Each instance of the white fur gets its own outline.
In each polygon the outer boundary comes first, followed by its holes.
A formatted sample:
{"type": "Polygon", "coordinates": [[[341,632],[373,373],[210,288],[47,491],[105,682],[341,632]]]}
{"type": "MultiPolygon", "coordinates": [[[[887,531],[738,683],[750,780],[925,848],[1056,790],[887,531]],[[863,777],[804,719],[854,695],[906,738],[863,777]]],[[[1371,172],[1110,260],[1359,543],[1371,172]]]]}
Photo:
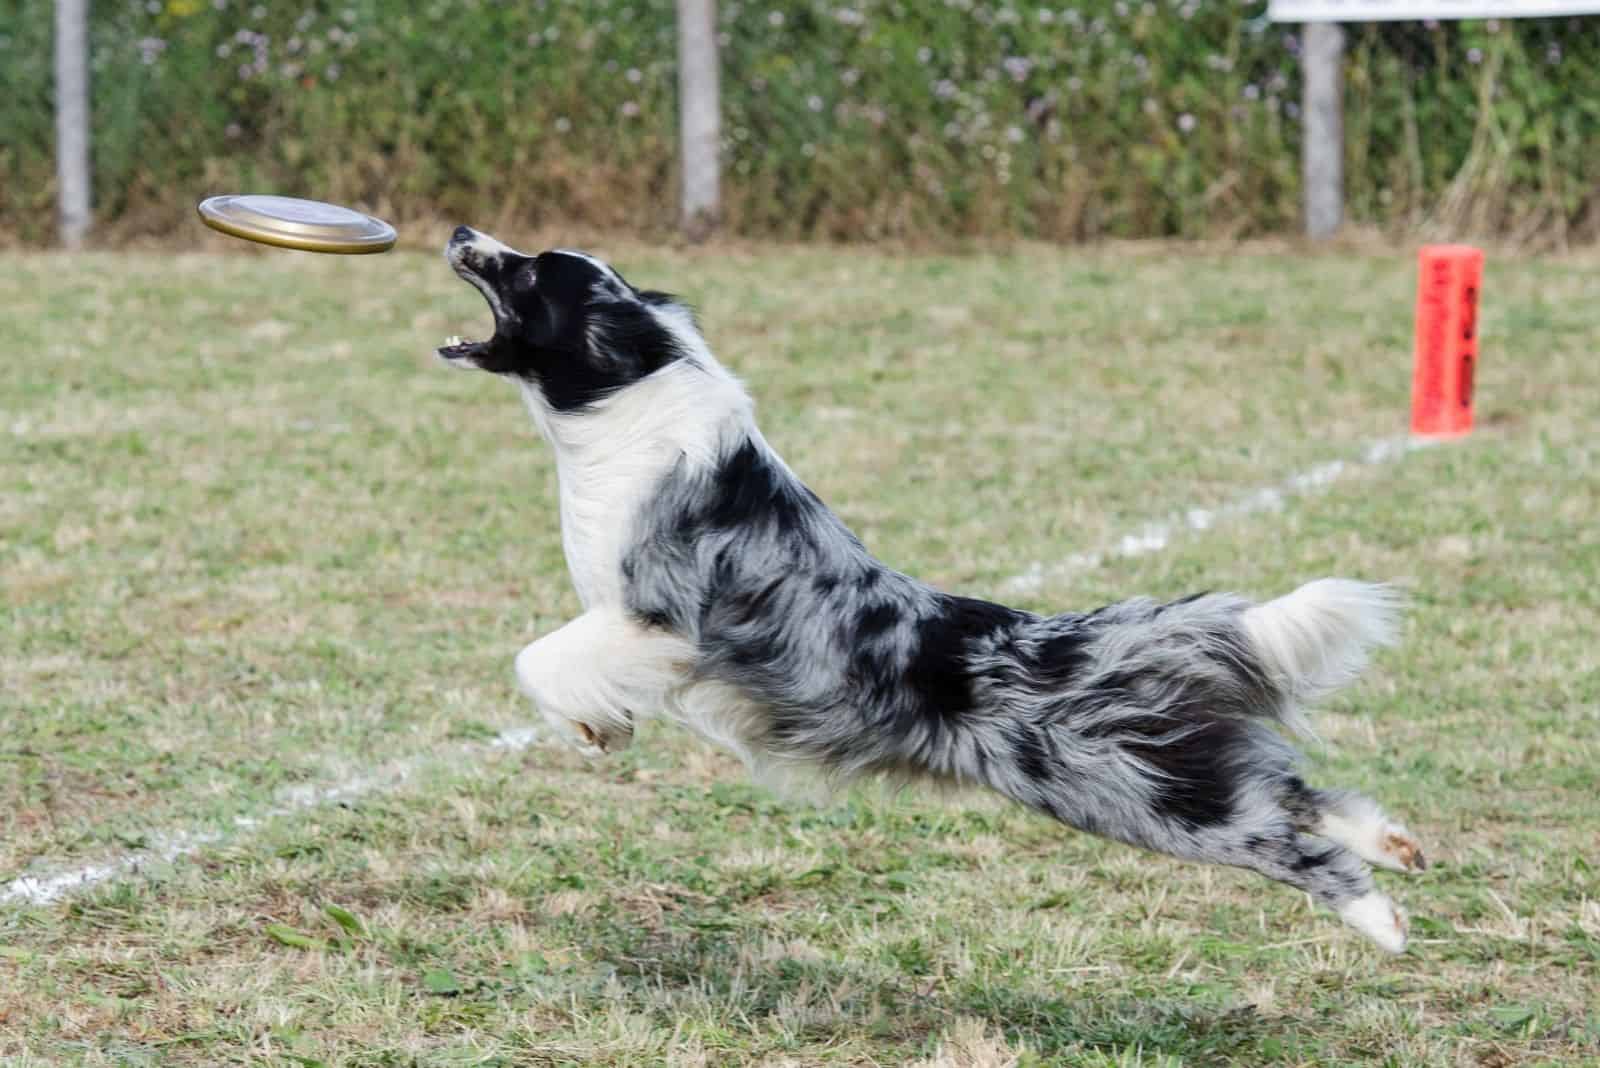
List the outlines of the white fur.
{"type": "MultiPolygon", "coordinates": [[[[448,246],[447,259],[453,266],[458,266],[461,256],[469,251],[484,259],[494,258],[504,253],[514,252],[510,247],[487,235],[475,232],[472,240],[458,245],[448,246]]],[[[497,320],[504,316],[504,307],[496,290],[474,272],[461,273],[486,299],[497,320]]]]}
{"type": "MultiPolygon", "coordinates": [[[[1289,594],[1246,610],[1242,622],[1263,663],[1283,690],[1293,696],[1296,705],[1307,705],[1353,681],[1366,666],[1373,646],[1393,644],[1400,598],[1391,587],[1343,579],[1328,578],[1307,583],[1289,594]]],[[[1285,722],[1300,733],[1311,733],[1298,708],[1286,709],[1285,722]]]]}
{"type": "Polygon", "coordinates": [[[711,464],[725,433],[750,422],[750,400],[737,380],[708,358],[677,360],[631,388],[614,394],[580,415],[551,412],[536,385],[521,383],[525,402],[539,430],[555,449],[558,474],[563,547],[578,596],[586,608],[622,605],[621,557],[631,532],[630,523],[644,497],[675,463],[711,464]]]}
{"type": "Polygon", "coordinates": [[[1406,946],[1406,927],[1403,914],[1385,894],[1375,890],[1353,899],[1338,910],[1341,917],[1346,923],[1365,934],[1384,950],[1394,954],[1402,953],[1406,946]]]}
{"type": "Polygon", "coordinates": [[[590,756],[625,748],[631,743],[635,714],[652,715],[668,700],[691,664],[694,650],[686,641],[664,630],[643,627],[623,613],[612,609],[595,609],[525,647],[516,657],[515,672],[520,687],[560,736],[590,756]]]}
{"type": "Polygon", "coordinates": [[[1314,832],[1346,847],[1368,862],[1390,870],[1404,872],[1419,870],[1425,866],[1420,847],[1403,826],[1390,820],[1377,803],[1363,796],[1351,794],[1341,799],[1337,806],[1325,809],[1314,832]]]}

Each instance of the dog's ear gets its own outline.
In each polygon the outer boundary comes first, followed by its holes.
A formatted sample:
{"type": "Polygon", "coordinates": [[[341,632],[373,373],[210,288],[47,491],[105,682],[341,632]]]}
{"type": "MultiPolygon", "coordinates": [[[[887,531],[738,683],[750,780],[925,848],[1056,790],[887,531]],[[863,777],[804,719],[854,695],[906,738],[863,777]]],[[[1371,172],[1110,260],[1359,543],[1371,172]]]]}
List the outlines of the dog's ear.
{"type": "Polygon", "coordinates": [[[695,309],[672,293],[653,290],[644,290],[637,293],[638,299],[647,305],[658,308],[672,309],[680,313],[687,319],[698,333],[702,327],[695,309]]]}
{"type": "Polygon", "coordinates": [[[655,315],[640,293],[640,301],[629,300],[607,301],[592,305],[589,310],[591,328],[589,332],[594,358],[613,361],[632,378],[641,378],[686,355],[684,349],[675,333],[655,315]]]}

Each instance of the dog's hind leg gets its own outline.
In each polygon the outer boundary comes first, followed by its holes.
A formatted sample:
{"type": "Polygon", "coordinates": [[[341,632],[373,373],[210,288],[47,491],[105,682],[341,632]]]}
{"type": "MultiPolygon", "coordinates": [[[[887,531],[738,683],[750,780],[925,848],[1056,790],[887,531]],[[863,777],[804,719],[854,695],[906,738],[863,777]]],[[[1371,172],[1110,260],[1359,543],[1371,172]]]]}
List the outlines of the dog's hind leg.
{"type": "Polygon", "coordinates": [[[1322,834],[1330,822],[1342,830],[1337,818],[1377,811],[1358,808],[1344,796],[1310,790],[1294,772],[1294,752],[1269,729],[1249,721],[1214,719],[1160,734],[1162,723],[1131,720],[1109,748],[1102,740],[1094,760],[1075,759],[1063,746],[1052,751],[1045,734],[1012,724],[1008,736],[1018,756],[1002,764],[1010,773],[994,782],[1006,793],[1080,828],[1182,858],[1237,866],[1304,891],[1391,953],[1405,946],[1404,919],[1390,900],[1375,887],[1372,874],[1359,851],[1322,834]]]}
{"type": "Polygon", "coordinates": [[[635,715],[657,714],[673,689],[681,684],[687,671],[691,649],[686,641],[665,630],[644,626],[620,611],[596,608],[524,648],[516,657],[515,670],[520,689],[535,702],[547,723],[566,741],[589,757],[626,748],[632,741],[635,715]]]}
{"type": "Polygon", "coordinates": [[[1406,942],[1405,917],[1389,898],[1374,886],[1371,874],[1360,856],[1338,843],[1303,834],[1286,825],[1274,833],[1246,835],[1242,851],[1224,847],[1228,863],[1254,870],[1272,879],[1299,888],[1338,913],[1342,919],[1391,953],[1403,952],[1406,942]]]}

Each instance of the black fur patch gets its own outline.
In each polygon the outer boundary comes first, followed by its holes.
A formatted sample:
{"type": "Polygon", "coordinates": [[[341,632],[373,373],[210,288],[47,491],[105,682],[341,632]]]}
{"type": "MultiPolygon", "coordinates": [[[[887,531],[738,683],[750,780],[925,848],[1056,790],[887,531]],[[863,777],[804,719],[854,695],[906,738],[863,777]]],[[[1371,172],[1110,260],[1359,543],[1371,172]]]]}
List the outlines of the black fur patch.
{"type": "Polygon", "coordinates": [[[758,451],[752,442],[746,441],[739,449],[723,460],[716,471],[712,491],[701,515],[705,523],[718,528],[735,528],[748,524],[774,524],[781,530],[791,530],[800,525],[812,506],[797,491],[795,482],[758,451]]]}
{"type": "Polygon", "coordinates": [[[1048,789],[1052,783],[1053,771],[1049,753],[1044,738],[1038,729],[1026,724],[1015,724],[1006,729],[1006,737],[1012,751],[1012,758],[1023,774],[1035,783],[1048,789]]]}
{"type": "Polygon", "coordinates": [[[1186,727],[1169,721],[1160,723],[1148,718],[1143,721],[1129,721],[1122,726],[1129,731],[1121,743],[1124,750],[1139,758],[1157,773],[1156,785],[1163,807],[1153,814],[1174,819],[1190,829],[1214,826],[1227,821],[1233,813],[1235,767],[1234,752],[1247,742],[1247,725],[1225,719],[1213,719],[1186,727]],[[1139,731],[1141,722],[1147,729],[1139,731]]]}
{"type": "Polygon", "coordinates": [[[917,647],[906,672],[905,683],[916,699],[919,711],[937,721],[949,720],[970,711],[973,706],[973,676],[967,665],[968,655],[975,641],[1012,626],[1027,617],[1016,610],[981,600],[950,595],[941,595],[938,612],[917,624],[917,647]]]}

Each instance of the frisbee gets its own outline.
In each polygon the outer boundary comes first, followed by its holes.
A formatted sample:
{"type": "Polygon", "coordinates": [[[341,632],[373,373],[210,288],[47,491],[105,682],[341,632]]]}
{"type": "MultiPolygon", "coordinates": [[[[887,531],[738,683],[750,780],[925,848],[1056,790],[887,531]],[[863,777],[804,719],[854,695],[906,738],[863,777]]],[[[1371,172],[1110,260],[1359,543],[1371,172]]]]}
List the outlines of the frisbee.
{"type": "Polygon", "coordinates": [[[223,233],[260,243],[306,251],[340,254],[368,254],[388,251],[396,242],[396,230],[386,222],[341,206],[318,201],[271,195],[224,195],[209,197],[198,205],[199,215],[206,225],[223,233]]]}

